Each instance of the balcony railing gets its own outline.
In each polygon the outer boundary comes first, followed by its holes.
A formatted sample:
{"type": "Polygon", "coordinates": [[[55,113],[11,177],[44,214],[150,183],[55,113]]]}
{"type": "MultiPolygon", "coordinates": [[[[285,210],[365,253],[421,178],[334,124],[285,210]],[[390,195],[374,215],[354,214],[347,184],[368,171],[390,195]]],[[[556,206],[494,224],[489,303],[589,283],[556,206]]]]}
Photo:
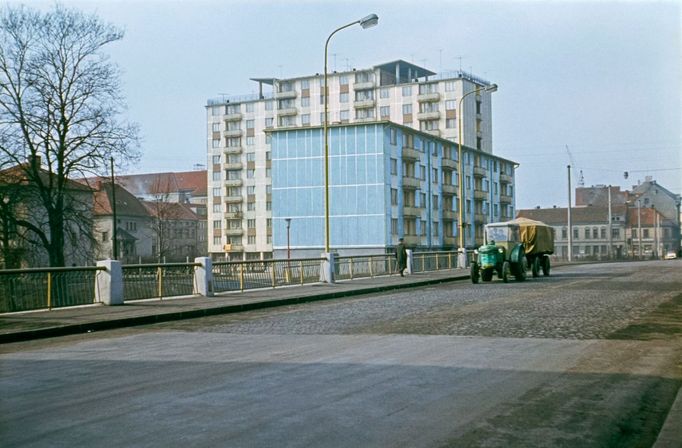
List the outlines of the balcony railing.
{"type": "Polygon", "coordinates": [[[420,102],[435,102],[440,101],[440,93],[436,92],[431,92],[433,93],[427,93],[419,94],[417,97],[417,101],[420,102]]]}
{"type": "Polygon", "coordinates": [[[421,153],[415,149],[410,147],[403,147],[402,150],[402,158],[407,160],[411,160],[415,161],[420,159],[420,157],[421,153]]]}

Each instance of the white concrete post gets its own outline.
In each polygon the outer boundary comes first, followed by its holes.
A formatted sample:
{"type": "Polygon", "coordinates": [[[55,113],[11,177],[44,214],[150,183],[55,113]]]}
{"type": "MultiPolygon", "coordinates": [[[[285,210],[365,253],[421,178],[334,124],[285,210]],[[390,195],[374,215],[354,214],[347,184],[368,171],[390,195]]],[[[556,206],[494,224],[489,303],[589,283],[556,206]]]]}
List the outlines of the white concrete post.
{"type": "Polygon", "coordinates": [[[407,260],[406,264],[407,266],[405,272],[405,273],[410,274],[414,273],[413,272],[413,250],[409,249],[406,250],[407,254],[407,260]]]}
{"type": "Polygon", "coordinates": [[[335,261],[333,253],[322,253],[321,256],[325,259],[321,261],[320,272],[320,282],[332,284],[334,283],[334,271],[335,261]]]}
{"type": "Polygon", "coordinates": [[[459,248],[458,261],[458,268],[464,269],[468,267],[468,260],[466,248],[459,248]]]}
{"type": "Polygon", "coordinates": [[[198,257],[193,260],[201,266],[195,266],[194,273],[194,289],[195,293],[208,297],[212,297],[214,295],[213,284],[212,261],[210,257],[198,257]]]}
{"type": "Polygon", "coordinates": [[[106,305],[120,305],[124,303],[122,266],[120,261],[108,259],[106,260],[97,261],[97,266],[106,268],[103,270],[98,270],[96,274],[95,287],[95,292],[96,300],[106,305]]]}

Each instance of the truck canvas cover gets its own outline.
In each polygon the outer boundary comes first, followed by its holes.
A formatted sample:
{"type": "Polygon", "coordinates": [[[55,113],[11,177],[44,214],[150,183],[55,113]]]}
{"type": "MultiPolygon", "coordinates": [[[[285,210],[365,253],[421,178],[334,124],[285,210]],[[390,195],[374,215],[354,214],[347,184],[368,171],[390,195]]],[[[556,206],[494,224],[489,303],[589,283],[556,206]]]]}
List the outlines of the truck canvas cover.
{"type": "Polygon", "coordinates": [[[525,218],[519,218],[506,222],[509,224],[515,224],[519,225],[520,231],[520,236],[525,248],[526,254],[535,254],[539,253],[552,254],[554,249],[554,229],[542,222],[525,218]]]}

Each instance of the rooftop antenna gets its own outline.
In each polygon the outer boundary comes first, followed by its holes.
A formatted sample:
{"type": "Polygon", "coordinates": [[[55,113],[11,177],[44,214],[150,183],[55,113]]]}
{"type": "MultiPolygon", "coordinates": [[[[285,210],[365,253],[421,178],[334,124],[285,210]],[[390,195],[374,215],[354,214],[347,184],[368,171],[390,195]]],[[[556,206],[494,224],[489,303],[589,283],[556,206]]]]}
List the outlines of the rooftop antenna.
{"type": "Polygon", "coordinates": [[[346,63],[346,67],[345,69],[346,71],[350,71],[350,62],[349,58],[344,58],[346,63]]]}
{"type": "Polygon", "coordinates": [[[462,70],[462,61],[463,57],[462,56],[458,56],[454,58],[459,60],[459,71],[461,74],[462,70]]]}
{"type": "Polygon", "coordinates": [[[336,72],[337,70],[337,53],[332,53],[333,59],[333,71],[336,72]]]}
{"type": "Polygon", "coordinates": [[[584,187],[585,183],[584,182],[583,170],[581,169],[579,172],[578,187],[584,187]]]}
{"type": "Polygon", "coordinates": [[[442,72],[442,55],[443,49],[438,49],[439,55],[439,72],[442,72]]]}

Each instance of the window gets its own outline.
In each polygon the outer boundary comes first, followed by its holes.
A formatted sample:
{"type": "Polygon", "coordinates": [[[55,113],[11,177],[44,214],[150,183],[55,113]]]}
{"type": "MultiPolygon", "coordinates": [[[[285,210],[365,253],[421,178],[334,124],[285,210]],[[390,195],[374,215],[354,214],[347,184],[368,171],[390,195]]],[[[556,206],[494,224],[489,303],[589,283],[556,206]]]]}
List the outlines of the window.
{"type": "Polygon", "coordinates": [[[228,115],[240,113],[240,104],[230,104],[232,105],[227,105],[225,110],[228,115]]]}
{"type": "Polygon", "coordinates": [[[589,228],[585,228],[584,231],[584,238],[586,239],[590,239],[590,230],[589,228]]]}
{"type": "Polygon", "coordinates": [[[256,236],[254,235],[249,235],[247,238],[247,244],[252,244],[250,245],[256,244],[256,236]]]}
{"type": "Polygon", "coordinates": [[[211,109],[211,113],[213,116],[217,116],[221,114],[221,109],[219,107],[215,107],[211,109]]]}
{"type": "Polygon", "coordinates": [[[446,92],[451,91],[455,91],[455,81],[446,81],[445,84],[445,90],[446,92]]]}
{"type": "Polygon", "coordinates": [[[356,112],[356,119],[374,118],[375,116],[375,109],[357,109],[356,112]]]}
{"type": "Polygon", "coordinates": [[[252,101],[251,103],[247,103],[245,104],[245,108],[246,112],[254,112],[254,104],[252,101]]]}
{"type": "Polygon", "coordinates": [[[573,239],[577,240],[578,238],[579,240],[579,229],[577,228],[573,228],[573,239]]]}
{"type": "Polygon", "coordinates": [[[247,194],[250,195],[254,195],[255,193],[255,186],[247,186],[247,194]]]}
{"type": "Polygon", "coordinates": [[[310,86],[309,79],[305,79],[301,80],[301,89],[309,89],[310,86]]]}
{"type": "Polygon", "coordinates": [[[304,126],[309,126],[310,124],[310,114],[304,114],[302,115],[301,116],[301,124],[304,126]]]}
{"type": "Polygon", "coordinates": [[[213,141],[212,139],[212,148],[216,148],[220,147],[220,140],[218,140],[214,139],[213,141]]]}
{"type": "Polygon", "coordinates": [[[403,104],[402,109],[402,111],[403,115],[407,115],[412,113],[412,104],[403,104]]]}
{"type": "Polygon", "coordinates": [[[271,218],[267,218],[266,222],[266,226],[268,229],[272,228],[272,220],[271,218]]]}
{"type": "Polygon", "coordinates": [[[216,213],[220,213],[222,211],[221,208],[221,204],[213,204],[213,212],[216,213]]]}
{"type": "Polygon", "coordinates": [[[255,120],[253,119],[248,119],[250,120],[246,120],[246,128],[249,129],[253,129],[255,126],[255,120]]]}
{"type": "Polygon", "coordinates": [[[348,77],[349,76],[343,75],[339,77],[339,84],[342,85],[347,85],[349,84],[348,77]]]}
{"type": "Polygon", "coordinates": [[[437,92],[437,84],[433,83],[428,83],[430,84],[420,84],[419,87],[419,94],[428,94],[437,92]]]}
{"type": "Polygon", "coordinates": [[[255,152],[249,152],[245,154],[247,155],[246,156],[247,162],[255,162],[256,156],[255,152]]]}
{"type": "Polygon", "coordinates": [[[620,238],[620,229],[618,228],[612,228],[612,238],[620,238]]]}
{"type": "Polygon", "coordinates": [[[456,100],[449,100],[445,101],[445,109],[448,110],[456,110],[457,106],[457,104],[456,100]]]}
{"type": "Polygon", "coordinates": [[[396,218],[392,218],[391,221],[391,231],[392,235],[398,235],[398,221],[396,218]]]}
{"type": "Polygon", "coordinates": [[[598,239],[599,235],[597,226],[592,229],[592,238],[594,239],[598,239]]]}
{"type": "Polygon", "coordinates": [[[269,118],[265,118],[265,127],[267,128],[271,128],[273,127],[273,123],[274,119],[273,117],[267,117],[269,118]]]}
{"type": "Polygon", "coordinates": [[[213,237],[213,245],[220,245],[221,243],[221,237],[215,236],[217,237],[213,237]]]}
{"type": "Polygon", "coordinates": [[[266,101],[265,104],[265,109],[266,111],[270,111],[274,109],[273,108],[274,102],[272,101],[266,101]]]}
{"type": "Polygon", "coordinates": [[[349,99],[349,93],[347,92],[341,92],[339,98],[340,103],[348,103],[349,99]]]}
{"type": "Polygon", "coordinates": [[[397,189],[391,188],[390,193],[391,191],[391,205],[398,205],[398,194],[397,189]]]}
{"type": "Polygon", "coordinates": [[[253,179],[255,176],[255,169],[247,169],[247,178],[249,179],[253,179]]]}
{"type": "Polygon", "coordinates": [[[390,90],[387,88],[384,88],[380,89],[380,98],[384,99],[386,98],[390,98],[390,90]]]}
{"type": "Polygon", "coordinates": [[[102,232],[102,240],[103,242],[108,241],[109,238],[108,233],[109,232],[106,231],[102,232]]]}
{"type": "Polygon", "coordinates": [[[266,161],[272,159],[271,155],[271,151],[266,151],[265,156],[266,154],[266,161]]]}
{"type": "Polygon", "coordinates": [[[438,210],[439,206],[439,196],[435,194],[433,195],[432,196],[432,209],[434,210],[438,210]]]}
{"type": "Polygon", "coordinates": [[[237,137],[229,137],[231,138],[227,138],[227,147],[240,147],[241,145],[241,138],[237,137]]]}
{"type": "Polygon", "coordinates": [[[255,202],[247,202],[247,211],[255,211],[255,202]]]}
{"type": "Polygon", "coordinates": [[[392,158],[390,160],[390,169],[391,175],[397,175],[397,160],[392,158]]]}
{"type": "Polygon", "coordinates": [[[649,229],[645,228],[646,229],[642,229],[642,238],[650,238],[649,229]]]}
{"type": "Polygon", "coordinates": [[[212,126],[212,131],[215,132],[220,132],[220,124],[219,122],[217,123],[213,123],[212,126]]]}
{"type": "Polygon", "coordinates": [[[390,128],[390,143],[391,145],[395,145],[397,142],[397,130],[394,128],[390,128]]]}
{"type": "Polygon", "coordinates": [[[270,178],[271,176],[271,168],[267,167],[269,168],[266,168],[266,177],[270,178]]]}
{"type": "Polygon", "coordinates": [[[220,229],[221,227],[221,220],[214,220],[213,223],[213,229],[220,229]]]}
{"type": "Polygon", "coordinates": [[[251,146],[255,145],[255,137],[251,136],[247,136],[249,137],[246,137],[246,144],[247,146],[251,146]]]}
{"type": "Polygon", "coordinates": [[[453,118],[450,118],[446,119],[446,128],[451,129],[455,128],[456,126],[456,120],[453,118]]]}
{"type": "Polygon", "coordinates": [[[213,188],[213,195],[214,197],[218,197],[221,196],[221,188],[219,187],[215,187],[217,188],[213,188]]]}
{"type": "Polygon", "coordinates": [[[420,192],[419,195],[419,207],[424,208],[428,207],[427,206],[426,201],[426,194],[420,192]]]}
{"type": "Polygon", "coordinates": [[[600,238],[605,239],[606,237],[606,228],[604,227],[603,226],[600,230],[600,238]]]}
{"type": "Polygon", "coordinates": [[[220,171],[216,171],[212,173],[212,180],[215,181],[220,181],[221,179],[221,173],[220,171]]]}
{"type": "Polygon", "coordinates": [[[386,118],[390,117],[390,106],[381,106],[380,109],[380,114],[381,118],[386,118]]]}
{"type": "Polygon", "coordinates": [[[271,201],[267,201],[266,204],[266,209],[267,211],[271,211],[272,209],[272,203],[271,201]]]}
{"type": "Polygon", "coordinates": [[[221,156],[219,155],[213,155],[212,158],[212,163],[215,164],[213,165],[220,164],[221,160],[221,156]]]}
{"type": "Polygon", "coordinates": [[[301,107],[310,107],[310,97],[304,97],[302,98],[301,99],[301,107]]]}
{"type": "Polygon", "coordinates": [[[404,97],[413,95],[412,94],[412,90],[411,86],[406,86],[402,87],[402,96],[404,97]]]}

